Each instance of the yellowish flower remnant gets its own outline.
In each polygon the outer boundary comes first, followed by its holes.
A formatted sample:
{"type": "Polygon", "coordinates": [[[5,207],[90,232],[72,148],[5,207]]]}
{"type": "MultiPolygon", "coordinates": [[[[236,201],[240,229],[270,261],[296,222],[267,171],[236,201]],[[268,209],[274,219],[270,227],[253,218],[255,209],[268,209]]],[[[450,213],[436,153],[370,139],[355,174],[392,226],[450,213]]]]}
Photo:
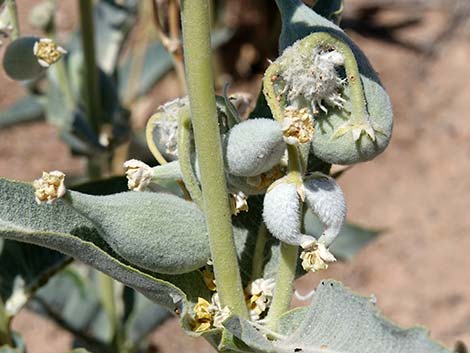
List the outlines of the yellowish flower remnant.
{"type": "Polygon", "coordinates": [[[210,303],[203,298],[199,297],[197,304],[193,307],[194,315],[194,320],[192,330],[196,332],[202,332],[207,330],[211,327],[213,320],[213,316],[209,310],[210,303]]]}
{"type": "Polygon", "coordinates": [[[232,215],[238,215],[241,211],[248,212],[249,208],[248,209],[247,199],[246,195],[241,191],[240,191],[236,193],[230,193],[229,197],[232,215]]]}
{"type": "Polygon", "coordinates": [[[138,160],[132,159],[124,162],[124,167],[126,171],[126,176],[128,180],[128,189],[135,191],[144,191],[145,189],[150,183],[154,174],[154,172],[152,168],[146,164],[138,160]]]}
{"type": "Polygon", "coordinates": [[[283,174],[280,166],[276,166],[266,172],[256,176],[250,177],[247,178],[247,183],[252,186],[255,187],[260,190],[263,190],[270,186],[272,183],[283,176],[283,174]]]}
{"type": "Polygon", "coordinates": [[[207,287],[210,291],[214,291],[216,290],[216,286],[215,277],[212,268],[209,266],[205,266],[204,270],[202,270],[203,279],[207,287]]]}
{"type": "Polygon", "coordinates": [[[310,245],[305,247],[300,256],[302,260],[302,266],[305,271],[310,271],[315,272],[321,270],[326,270],[328,267],[328,263],[334,262],[337,260],[332,253],[327,249],[323,243],[319,242],[315,242],[310,245]]]}
{"type": "Polygon", "coordinates": [[[60,198],[65,194],[66,190],[64,183],[65,174],[63,172],[55,170],[57,171],[43,172],[42,177],[37,179],[33,182],[33,186],[35,189],[35,199],[38,204],[45,203],[50,204],[60,198]]]}
{"type": "Polygon", "coordinates": [[[33,51],[34,54],[37,58],[40,65],[46,68],[60,60],[62,56],[68,52],[63,48],[58,45],[52,40],[48,38],[41,38],[34,44],[33,51]]]}
{"type": "Polygon", "coordinates": [[[211,299],[211,304],[203,298],[199,297],[197,303],[193,309],[194,314],[193,319],[192,330],[195,332],[203,332],[213,328],[218,328],[222,327],[222,322],[230,315],[230,311],[228,307],[222,308],[218,294],[219,293],[214,293],[211,299]]]}
{"type": "Polygon", "coordinates": [[[274,279],[267,279],[259,278],[249,284],[245,290],[246,303],[249,311],[251,321],[257,321],[261,319],[267,311],[271,303],[273,295],[275,284],[274,279]]]}
{"type": "Polygon", "coordinates": [[[284,112],[285,116],[281,124],[284,140],[288,144],[293,145],[304,144],[310,142],[312,138],[315,131],[313,124],[313,117],[309,112],[307,108],[298,109],[292,106],[288,106],[284,112]]]}

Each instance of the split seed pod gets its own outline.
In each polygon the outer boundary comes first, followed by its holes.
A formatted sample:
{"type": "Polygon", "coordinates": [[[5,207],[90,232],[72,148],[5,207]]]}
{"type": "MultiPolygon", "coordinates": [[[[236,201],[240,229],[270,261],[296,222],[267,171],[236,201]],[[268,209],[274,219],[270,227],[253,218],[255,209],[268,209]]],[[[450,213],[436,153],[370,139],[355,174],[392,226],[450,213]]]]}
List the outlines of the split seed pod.
{"type": "Polygon", "coordinates": [[[268,103],[276,119],[281,122],[284,117],[286,108],[294,106],[298,109],[309,109],[315,120],[315,132],[311,141],[313,154],[327,163],[342,164],[351,164],[371,160],[387,147],[391,137],[393,117],[390,100],[376,73],[363,53],[341,29],[302,4],[295,7],[284,4],[290,2],[278,2],[283,20],[283,31],[280,41],[284,51],[280,57],[272,63],[266,72],[264,80],[264,92],[268,103]]]}
{"type": "Polygon", "coordinates": [[[286,243],[306,247],[317,241],[313,235],[303,234],[301,230],[302,197],[305,196],[305,204],[319,219],[324,227],[323,234],[319,237],[318,242],[324,243],[325,246],[329,246],[334,240],[340,231],[346,215],[346,208],[344,196],[339,186],[334,179],[319,173],[306,179],[303,184],[299,185],[293,183],[284,178],[275,183],[273,187],[266,193],[264,200],[263,219],[268,229],[274,237],[286,243]]]}

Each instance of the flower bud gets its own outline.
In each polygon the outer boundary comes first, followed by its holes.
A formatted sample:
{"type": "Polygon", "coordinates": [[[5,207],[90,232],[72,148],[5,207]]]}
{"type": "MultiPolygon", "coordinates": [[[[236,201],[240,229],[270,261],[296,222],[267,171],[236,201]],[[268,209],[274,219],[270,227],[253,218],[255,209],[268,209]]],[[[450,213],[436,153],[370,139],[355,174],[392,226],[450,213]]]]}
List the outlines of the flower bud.
{"type": "Polygon", "coordinates": [[[266,172],[278,164],[284,153],[286,148],[280,124],[272,119],[259,118],[245,121],[236,125],[230,130],[226,139],[225,150],[226,168],[229,173],[236,176],[244,176],[251,177],[266,172]]]}

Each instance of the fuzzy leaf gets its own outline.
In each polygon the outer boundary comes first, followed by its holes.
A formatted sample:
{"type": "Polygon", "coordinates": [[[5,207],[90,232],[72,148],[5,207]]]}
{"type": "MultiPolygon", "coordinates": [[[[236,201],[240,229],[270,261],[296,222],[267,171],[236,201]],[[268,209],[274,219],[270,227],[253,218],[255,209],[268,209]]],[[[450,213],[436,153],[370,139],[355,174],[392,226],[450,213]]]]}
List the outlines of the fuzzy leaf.
{"type": "Polygon", "coordinates": [[[50,248],[76,258],[89,265],[109,275],[119,281],[137,290],[153,301],[172,311],[178,309],[181,313],[186,310],[187,301],[200,296],[207,296],[207,292],[199,272],[193,272],[181,275],[168,276],[141,270],[129,264],[112,250],[100,236],[91,222],[75,212],[61,201],[46,207],[38,207],[34,200],[32,187],[27,184],[0,179],[0,237],[34,244],[50,248]]]}
{"type": "Polygon", "coordinates": [[[294,352],[313,353],[329,352],[334,353],[393,353],[397,352],[406,353],[450,353],[451,351],[428,338],[428,332],[422,328],[402,329],[384,318],[368,297],[363,297],[350,291],[339,282],[331,280],[321,282],[314,295],[311,306],[305,314],[295,315],[290,322],[294,325],[296,320],[302,320],[296,329],[283,339],[271,342],[247,321],[238,317],[231,317],[223,324],[227,329],[256,352],[277,353],[290,353],[294,352]]]}

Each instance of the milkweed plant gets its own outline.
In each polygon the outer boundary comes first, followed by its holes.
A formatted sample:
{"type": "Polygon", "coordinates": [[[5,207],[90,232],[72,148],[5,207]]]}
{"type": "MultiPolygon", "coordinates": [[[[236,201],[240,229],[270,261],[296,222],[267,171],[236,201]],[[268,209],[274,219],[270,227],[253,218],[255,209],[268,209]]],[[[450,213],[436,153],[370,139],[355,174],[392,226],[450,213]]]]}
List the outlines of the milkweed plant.
{"type": "MultiPolygon", "coordinates": [[[[243,120],[233,97],[215,95],[211,55],[208,0],[181,0],[181,11],[185,77],[188,95],[160,106],[147,124],[146,133],[148,147],[158,162],[152,166],[133,158],[123,165],[129,191],[104,195],[94,195],[66,188],[67,175],[58,170],[46,171],[31,184],[1,179],[0,235],[4,238],[46,247],[80,260],[141,293],[179,318],[183,330],[190,336],[203,336],[219,352],[249,352],[440,353],[451,351],[431,340],[424,328],[402,329],[382,316],[371,299],[354,293],[335,280],[322,280],[313,293],[310,308],[290,308],[295,279],[307,273],[325,270],[337,260],[331,247],[340,233],[346,218],[346,201],[340,185],[330,173],[331,165],[351,165],[371,160],[384,151],[391,139],[393,118],[390,100],[377,74],[360,48],[337,25],[338,11],[324,17],[298,0],[275,0],[282,19],[278,57],[269,61],[258,102],[248,119],[243,120]],[[322,227],[312,227],[308,217],[322,227]]],[[[16,80],[28,79],[60,64],[69,51],[53,39],[19,36],[7,48],[4,61],[6,73],[16,80]]],[[[98,111],[92,100],[85,103],[89,115],[98,111]]]]}

